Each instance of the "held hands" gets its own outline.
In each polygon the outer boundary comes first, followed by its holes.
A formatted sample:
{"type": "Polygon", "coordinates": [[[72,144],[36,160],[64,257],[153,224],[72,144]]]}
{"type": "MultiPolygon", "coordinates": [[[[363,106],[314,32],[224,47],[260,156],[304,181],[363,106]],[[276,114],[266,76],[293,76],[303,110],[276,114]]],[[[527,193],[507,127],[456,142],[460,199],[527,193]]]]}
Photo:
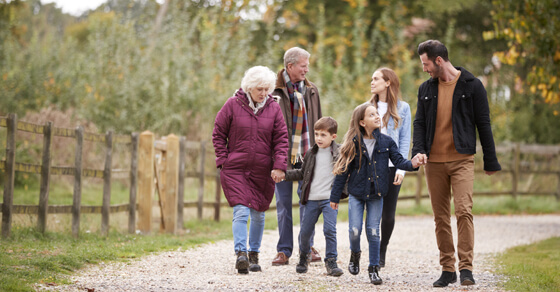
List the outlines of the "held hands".
{"type": "Polygon", "coordinates": [[[273,182],[277,183],[281,182],[285,180],[285,172],[279,169],[275,169],[271,171],[271,178],[275,181],[273,182]]]}
{"type": "Polygon", "coordinates": [[[414,168],[416,168],[427,163],[428,159],[426,154],[417,153],[411,161],[414,168]]]}
{"type": "Polygon", "coordinates": [[[330,205],[333,210],[338,210],[338,205],[339,205],[338,203],[330,202],[330,205]]]}

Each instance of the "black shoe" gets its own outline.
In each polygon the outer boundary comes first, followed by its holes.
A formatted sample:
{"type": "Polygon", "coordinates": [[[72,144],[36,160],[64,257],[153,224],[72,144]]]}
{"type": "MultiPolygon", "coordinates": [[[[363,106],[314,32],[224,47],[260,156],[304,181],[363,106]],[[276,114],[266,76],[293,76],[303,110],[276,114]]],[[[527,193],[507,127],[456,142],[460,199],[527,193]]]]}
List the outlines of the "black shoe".
{"type": "Polygon", "coordinates": [[[386,253],[385,251],[381,251],[380,254],[379,266],[381,267],[385,267],[385,259],[386,253]]]}
{"type": "Polygon", "coordinates": [[[327,258],[329,259],[325,259],[325,266],[327,271],[327,275],[337,277],[342,275],[344,271],[337,266],[336,258],[327,258]]]}
{"type": "Polygon", "coordinates": [[[248,259],[247,254],[246,252],[238,252],[237,255],[236,265],[235,268],[238,269],[238,273],[241,274],[248,274],[249,263],[248,259]]]}
{"type": "Polygon", "coordinates": [[[475,284],[475,281],[472,274],[472,271],[471,271],[467,269],[462,269],[464,270],[460,270],[460,281],[461,285],[466,286],[475,284]]]}
{"type": "Polygon", "coordinates": [[[454,283],[457,281],[457,277],[456,272],[453,272],[443,271],[439,279],[433,283],[433,286],[436,287],[445,287],[452,283],[454,283]]]}
{"type": "Polygon", "coordinates": [[[351,252],[351,256],[349,266],[348,264],[348,269],[351,274],[353,275],[357,275],[359,273],[360,267],[359,269],[359,264],[361,253],[362,252],[351,252]]]}
{"type": "Polygon", "coordinates": [[[382,280],[379,276],[379,270],[380,270],[379,266],[369,266],[368,269],[369,278],[370,278],[372,284],[377,285],[378,285],[382,284],[382,280]]]}
{"type": "Polygon", "coordinates": [[[259,253],[254,251],[250,251],[248,255],[249,255],[249,265],[250,263],[249,270],[252,272],[260,272],[261,270],[261,268],[259,264],[258,265],[259,257],[259,253]]]}
{"type": "Polygon", "coordinates": [[[296,272],[299,273],[306,273],[308,269],[308,265],[311,260],[311,257],[309,253],[301,253],[300,251],[299,262],[296,266],[296,272]]]}

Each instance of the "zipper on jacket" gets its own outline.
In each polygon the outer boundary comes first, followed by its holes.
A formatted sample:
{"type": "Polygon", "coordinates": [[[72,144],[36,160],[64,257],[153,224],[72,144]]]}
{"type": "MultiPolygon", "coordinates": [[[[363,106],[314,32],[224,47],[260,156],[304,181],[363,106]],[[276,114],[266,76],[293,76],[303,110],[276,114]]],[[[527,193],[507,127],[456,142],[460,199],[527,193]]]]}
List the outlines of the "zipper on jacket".
{"type": "MultiPolygon", "coordinates": [[[[376,161],[375,157],[376,157],[375,151],[372,152],[374,152],[373,157],[374,166],[373,164],[375,179],[374,177],[375,181],[375,188],[380,188],[379,187],[378,182],[378,177],[376,171],[376,161]]],[[[378,192],[378,196],[381,196],[380,192],[379,194],[378,192]]],[[[376,191],[375,189],[373,190],[376,191]]]]}

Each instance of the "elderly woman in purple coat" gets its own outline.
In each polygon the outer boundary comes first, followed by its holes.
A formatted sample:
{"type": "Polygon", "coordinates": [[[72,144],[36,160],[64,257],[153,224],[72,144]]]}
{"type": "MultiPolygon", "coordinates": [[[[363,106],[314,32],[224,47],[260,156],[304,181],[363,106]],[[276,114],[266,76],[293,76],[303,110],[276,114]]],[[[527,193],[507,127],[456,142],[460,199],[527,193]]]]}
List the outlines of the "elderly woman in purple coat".
{"type": "Polygon", "coordinates": [[[234,240],[234,248],[237,258],[235,267],[241,275],[250,272],[262,271],[258,263],[258,258],[265,222],[265,212],[269,207],[274,194],[274,179],[284,179],[287,163],[288,135],[281,108],[277,102],[270,94],[274,89],[276,81],[276,74],[266,67],[260,66],[255,66],[246,71],[241,83],[241,88],[237,90],[233,96],[228,99],[217,115],[212,137],[216,155],[216,166],[221,169],[220,177],[223,190],[228,203],[233,209],[232,229],[234,240]],[[247,248],[247,223],[250,216],[249,237],[249,248],[247,248]]]}

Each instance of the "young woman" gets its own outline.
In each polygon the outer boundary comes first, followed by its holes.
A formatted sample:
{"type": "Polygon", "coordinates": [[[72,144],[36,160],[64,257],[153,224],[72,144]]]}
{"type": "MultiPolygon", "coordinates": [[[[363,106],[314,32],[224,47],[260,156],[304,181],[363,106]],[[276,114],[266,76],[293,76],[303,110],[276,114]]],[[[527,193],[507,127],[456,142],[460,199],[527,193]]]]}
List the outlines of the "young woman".
{"type": "MultiPolygon", "coordinates": [[[[372,96],[370,101],[377,109],[378,113],[381,118],[381,124],[380,129],[382,133],[390,136],[395,142],[402,156],[408,159],[411,137],[411,112],[408,104],[400,99],[400,85],[398,77],[393,70],[386,68],[379,68],[372,74],[371,89],[372,96]]],[[[388,244],[394,228],[396,207],[401,185],[405,175],[405,170],[397,169],[389,160],[389,167],[390,173],[388,183],[388,190],[387,194],[384,198],[381,225],[380,262],[379,263],[380,267],[385,267],[386,252],[388,244]]]]}

